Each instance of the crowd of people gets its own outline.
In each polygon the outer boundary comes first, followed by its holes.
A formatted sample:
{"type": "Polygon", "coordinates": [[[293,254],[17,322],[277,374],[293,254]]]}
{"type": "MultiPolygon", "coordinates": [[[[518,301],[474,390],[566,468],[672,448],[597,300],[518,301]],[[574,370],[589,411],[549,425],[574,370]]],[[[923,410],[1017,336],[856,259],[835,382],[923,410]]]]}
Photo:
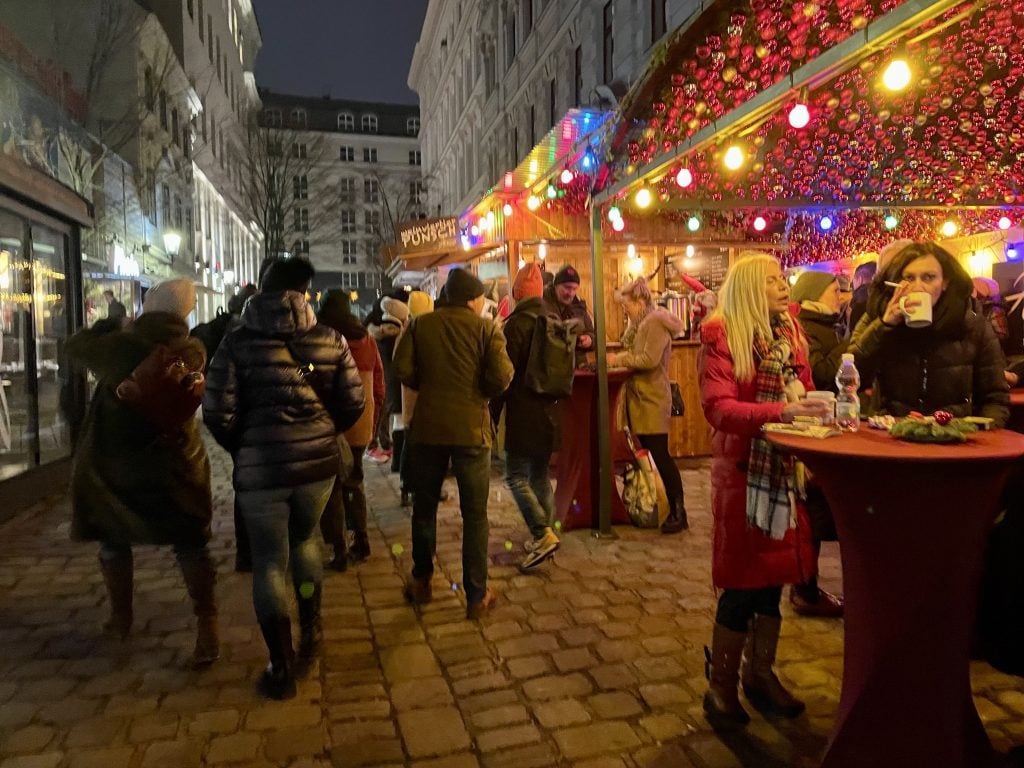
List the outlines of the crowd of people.
{"type": "MultiPolygon", "coordinates": [[[[529,532],[520,568],[530,573],[560,548],[549,468],[562,428],[557,400],[536,390],[527,377],[532,350],[546,323],[568,323],[581,353],[594,346],[594,323],[578,294],[580,275],[568,264],[552,276],[533,262],[522,267],[512,280],[510,314],[499,323],[484,315],[485,287],[469,270],[452,269],[436,301],[421,290],[384,295],[364,324],[353,312],[347,293],[328,291],[316,314],[306,298],[315,272],[307,260],[268,259],[256,288],[231,305],[218,333],[189,332],[185,321],[195,305],[195,288],[183,279],[150,288],[137,321],[116,320],[78,333],[68,344],[69,353],[99,378],[74,459],[74,537],[100,542],[100,564],[111,602],[108,630],[123,637],[132,629],[132,544],[172,545],[198,616],[194,665],[207,666],[219,656],[214,568],[207,548],[212,512],[209,465],[193,412],[201,400],[204,423],[232,457],[239,570],[253,570],[253,605],[271,662],[259,684],[265,695],[280,699],[295,695],[295,680],[316,658],[322,639],[323,540],[333,551],[327,566],[340,571],[370,556],[362,459],[388,461],[400,477],[403,506],[411,506],[412,569],[404,596],[417,606],[431,602],[438,508],[447,474],[454,474],[463,524],[462,560],[467,619],[485,617],[497,598],[488,584],[488,506],[493,444],[504,413],[504,476],[529,532]],[[293,649],[289,591],[297,604],[300,640],[293,649]],[[128,476],[118,470],[128,462],[138,469],[128,476]]],[[[826,502],[811,482],[798,483],[795,466],[762,437],[763,424],[826,415],[827,402],[806,397],[811,390],[833,389],[841,355],[852,353],[872,394],[864,407],[901,416],[914,410],[988,416],[1001,426],[1008,417],[1006,363],[991,323],[980,312],[970,279],[956,260],[935,244],[902,243],[885,254],[876,276],[860,268],[853,279],[807,270],[791,288],[774,256],[744,253],[729,270],[713,314],[702,323],[699,380],[703,411],[712,428],[713,584],[720,594],[707,659],[706,716],[717,723],[742,724],[750,719],[739,698],[740,685],[752,706],[792,718],[805,709],[774,674],[785,585],[796,614],[839,618],[843,600],[817,586],[817,560],[821,542],[835,537],[826,502]],[[906,326],[904,311],[911,293],[931,300],[934,322],[924,330],[906,326]]],[[[646,280],[637,277],[616,293],[628,322],[620,349],[608,355],[608,365],[633,371],[624,388],[625,426],[650,453],[667,491],[669,509],[661,531],[673,535],[689,528],[682,478],[667,448],[672,400],[668,358],[681,321],[656,304],[646,280]]]]}

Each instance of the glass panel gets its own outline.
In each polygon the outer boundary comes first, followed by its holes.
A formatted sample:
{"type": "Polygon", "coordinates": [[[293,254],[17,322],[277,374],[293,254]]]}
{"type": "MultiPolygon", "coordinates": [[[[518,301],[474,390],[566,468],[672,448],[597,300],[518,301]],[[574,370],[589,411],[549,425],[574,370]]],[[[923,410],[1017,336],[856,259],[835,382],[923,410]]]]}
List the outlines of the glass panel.
{"type": "Polygon", "coordinates": [[[32,226],[33,254],[32,270],[33,288],[33,308],[36,349],[38,392],[40,462],[44,463],[68,456],[71,452],[70,428],[60,406],[63,380],[68,376],[64,348],[68,335],[69,317],[66,268],[66,235],[41,226],[32,226]]]}
{"type": "Polygon", "coordinates": [[[31,438],[30,413],[30,396],[26,374],[26,340],[31,330],[29,322],[30,297],[26,290],[25,277],[28,272],[27,256],[24,252],[25,226],[23,220],[5,211],[0,210],[0,480],[7,479],[23,472],[34,465],[34,449],[31,438]]]}

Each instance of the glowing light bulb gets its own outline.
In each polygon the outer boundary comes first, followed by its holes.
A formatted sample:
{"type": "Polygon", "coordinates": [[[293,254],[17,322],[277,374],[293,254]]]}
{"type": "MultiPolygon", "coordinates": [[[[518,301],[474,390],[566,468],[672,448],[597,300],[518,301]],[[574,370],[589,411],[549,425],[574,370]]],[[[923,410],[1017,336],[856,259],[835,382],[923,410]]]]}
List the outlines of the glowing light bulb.
{"type": "Polygon", "coordinates": [[[553,185],[549,185],[546,190],[546,194],[549,199],[554,199],[557,195],[557,190],[553,185]]]}
{"type": "Polygon", "coordinates": [[[894,59],[887,67],[883,75],[883,83],[886,88],[891,91],[900,91],[906,88],[910,84],[911,76],[911,71],[909,66],[905,60],[901,59],[894,59]]]}
{"type": "Polygon", "coordinates": [[[1006,254],[1007,260],[1012,261],[1016,260],[1019,254],[1016,247],[1011,246],[1006,249],[1006,254]]]}
{"type": "Polygon", "coordinates": [[[514,211],[513,206],[509,203],[505,203],[503,207],[503,214],[506,218],[512,216],[514,211]]]}
{"type": "Polygon", "coordinates": [[[695,232],[699,230],[701,226],[701,222],[699,218],[695,215],[690,216],[687,222],[687,227],[690,232],[695,232]]]}
{"type": "Polygon", "coordinates": [[[520,257],[518,260],[518,268],[522,269],[526,264],[526,262],[524,258],[520,257]]]}
{"type": "Polygon", "coordinates": [[[534,195],[530,195],[527,201],[527,205],[528,209],[532,211],[536,211],[540,206],[542,201],[538,196],[534,195]]]}
{"type": "Polygon", "coordinates": [[[547,252],[547,248],[546,243],[540,243],[538,247],[538,258],[543,262],[546,258],[547,252]]]}
{"type": "Polygon", "coordinates": [[[613,222],[619,219],[621,219],[622,215],[620,210],[617,206],[613,206],[609,208],[607,213],[607,217],[610,222],[613,222]]]}
{"type": "Polygon", "coordinates": [[[473,225],[470,230],[470,234],[474,237],[478,237],[480,233],[480,229],[477,225],[473,225]]]}
{"type": "Polygon", "coordinates": [[[726,167],[730,170],[737,170],[742,167],[745,160],[745,155],[743,149],[737,145],[731,145],[726,151],[723,161],[726,167]]]}
{"type": "Polygon", "coordinates": [[[612,221],[612,227],[614,231],[618,232],[622,232],[625,227],[625,221],[621,217],[612,221]]]}
{"type": "Polygon", "coordinates": [[[562,184],[570,184],[574,178],[574,174],[572,170],[566,168],[561,172],[560,176],[560,180],[562,184]]]}
{"type": "Polygon", "coordinates": [[[695,254],[695,248],[692,244],[688,244],[685,249],[686,258],[692,258],[695,254]]]}
{"type": "Polygon", "coordinates": [[[821,217],[819,221],[819,225],[820,229],[824,231],[830,231],[833,227],[834,223],[831,217],[826,215],[821,217]]]}
{"type": "Polygon", "coordinates": [[[680,188],[688,188],[693,182],[693,173],[687,168],[681,168],[674,179],[680,188]]]}
{"type": "Polygon", "coordinates": [[[505,189],[511,189],[513,185],[513,176],[512,172],[506,172],[504,176],[504,185],[505,189]]]}
{"type": "Polygon", "coordinates": [[[895,229],[898,226],[899,222],[896,216],[892,214],[890,214],[885,217],[884,224],[886,229],[889,230],[895,229]]]}
{"type": "Polygon", "coordinates": [[[651,192],[647,187],[639,189],[634,198],[634,201],[637,207],[644,209],[648,208],[651,204],[653,200],[653,196],[651,192]]]}
{"type": "Polygon", "coordinates": [[[627,255],[629,259],[635,259],[637,255],[636,246],[631,243],[627,247],[627,255]]]}
{"type": "Polygon", "coordinates": [[[767,226],[767,222],[765,218],[761,216],[757,216],[753,222],[753,227],[756,231],[760,232],[765,230],[767,226]]]}
{"type": "Polygon", "coordinates": [[[953,220],[946,220],[941,227],[941,233],[944,237],[951,238],[957,234],[959,228],[953,220]]]}
{"type": "Polygon", "coordinates": [[[1004,230],[1008,230],[1012,226],[1012,222],[1009,217],[1003,216],[998,220],[998,225],[999,229],[1004,230]]]}
{"type": "Polygon", "coordinates": [[[584,154],[581,160],[581,167],[585,170],[589,170],[593,168],[595,161],[593,153],[588,149],[584,154]]]}
{"type": "Polygon", "coordinates": [[[791,287],[795,284],[799,278],[799,274],[794,273],[789,276],[788,281],[791,287]]]}
{"type": "Polygon", "coordinates": [[[788,121],[791,126],[796,129],[801,129],[807,126],[810,120],[810,114],[807,105],[799,103],[791,108],[788,115],[788,121]]]}

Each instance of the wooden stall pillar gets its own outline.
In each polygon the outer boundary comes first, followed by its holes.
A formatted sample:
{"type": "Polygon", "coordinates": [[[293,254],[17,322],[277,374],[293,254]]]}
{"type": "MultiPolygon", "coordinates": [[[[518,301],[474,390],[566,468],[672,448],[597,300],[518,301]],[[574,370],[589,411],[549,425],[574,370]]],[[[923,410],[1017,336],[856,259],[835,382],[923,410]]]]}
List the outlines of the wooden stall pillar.
{"type": "Polygon", "coordinates": [[[595,336],[597,399],[597,446],[598,470],[595,474],[596,480],[595,496],[598,501],[598,514],[599,528],[596,535],[603,538],[615,537],[611,525],[611,503],[613,470],[611,455],[611,426],[609,416],[609,397],[604,296],[600,293],[604,283],[604,264],[601,207],[592,204],[590,209],[591,239],[592,301],[595,336]]]}

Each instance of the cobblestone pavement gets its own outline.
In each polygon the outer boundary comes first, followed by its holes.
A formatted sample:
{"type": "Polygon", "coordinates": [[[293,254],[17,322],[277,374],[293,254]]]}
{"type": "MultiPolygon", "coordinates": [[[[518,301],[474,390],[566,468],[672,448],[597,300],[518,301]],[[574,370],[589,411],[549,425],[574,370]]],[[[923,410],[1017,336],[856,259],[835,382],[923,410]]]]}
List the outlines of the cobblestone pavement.
{"type": "MultiPolygon", "coordinates": [[[[233,573],[230,464],[224,453],[211,448],[216,508],[214,550],[218,566],[223,658],[206,672],[188,671],[194,621],[170,548],[136,548],[136,621],[133,636],[125,644],[104,638],[99,629],[108,609],[93,546],[68,541],[68,503],[62,497],[20,515],[0,529],[0,768],[143,766],[413,766],[417,768],[530,768],[537,766],[709,768],[811,766],[826,743],[841,684],[842,622],[794,618],[787,613],[780,650],[780,674],[808,704],[807,714],[793,722],[768,721],[756,715],[747,730],[717,736],[702,719],[703,645],[709,640],[714,601],[710,580],[709,482],[706,463],[684,471],[692,530],[676,537],[622,527],[617,541],[596,541],[585,531],[567,533],[555,562],[526,577],[513,568],[527,534],[507,490],[496,477],[491,488],[491,579],[501,596],[497,609],[481,623],[465,622],[460,582],[460,524],[456,492],[440,511],[435,601],[420,613],[403,603],[400,576],[410,568],[409,520],[399,506],[395,477],[379,466],[367,466],[367,484],[373,512],[371,560],[345,573],[327,575],[324,599],[326,646],[322,660],[290,703],[264,702],[253,687],[267,657],[252,612],[249,576],[233,573]]],[[[979,711],[998,748],[1024,742],[1024,695],[1018,681],[978,664],[972,674],[979,711]]],[[[839,589],[838,551],[828,544],[822,559],[824,586],[839,589]]]]}

